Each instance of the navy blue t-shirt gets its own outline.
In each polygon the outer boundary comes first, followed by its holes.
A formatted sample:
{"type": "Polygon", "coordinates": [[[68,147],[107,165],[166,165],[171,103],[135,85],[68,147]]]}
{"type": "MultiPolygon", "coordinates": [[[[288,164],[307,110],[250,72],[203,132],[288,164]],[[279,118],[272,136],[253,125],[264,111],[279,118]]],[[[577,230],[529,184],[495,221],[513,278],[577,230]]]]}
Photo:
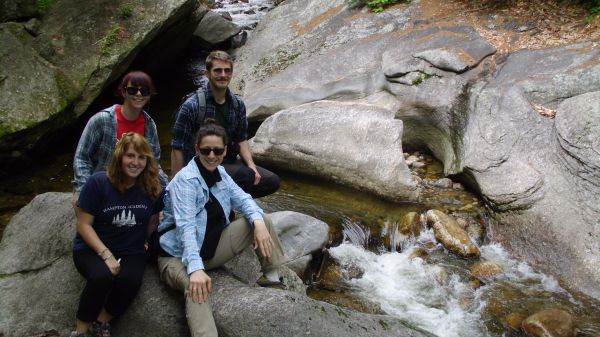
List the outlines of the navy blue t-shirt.
{"type": "MultiPolygon", "coordinates": [[[[119,256],[145,253],[144,245],[147,234],[148,223],[151,216],[160,212],[164,206],[162,195],[154,202],[139,187],[135,186],[127,190],[122,194],[112,186],[105,172],[101,171],[90,176],[81,191],[77,205],[86,212],[94,216],[93,228],[100,239],[113,254],[119,256]]],[[[74,240],[73,251],[90,249],[78,232],[74,240]]]]}

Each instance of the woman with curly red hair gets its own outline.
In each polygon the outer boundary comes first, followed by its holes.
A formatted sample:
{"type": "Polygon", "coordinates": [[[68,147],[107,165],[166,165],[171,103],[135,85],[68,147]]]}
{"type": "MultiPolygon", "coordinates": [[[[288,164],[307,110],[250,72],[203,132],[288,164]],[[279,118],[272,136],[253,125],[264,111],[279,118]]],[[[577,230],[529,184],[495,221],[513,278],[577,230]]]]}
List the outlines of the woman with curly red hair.
{"type": "Polygon", "coordinates": [[[110,337],[110,321],[113,317],[120,316],[134,299],[140,287],[146,263],[146,249],[145,244],[148,234],[155,229],[158,223],[158,215],[162,208],[162,189],[159,179],[158,166],[149,143],[143,136],[133,132],[128,132],[123,134],[116,147],[106,172],[100,171],[90,176],[81,191],[77,204],[77,234],[74,240],[73,257],[76,268],[87,282],[81,296],[77,313],[76,330],[72,332],[71,337],[82,337],[92,325],[95,336],[110,337]]]}

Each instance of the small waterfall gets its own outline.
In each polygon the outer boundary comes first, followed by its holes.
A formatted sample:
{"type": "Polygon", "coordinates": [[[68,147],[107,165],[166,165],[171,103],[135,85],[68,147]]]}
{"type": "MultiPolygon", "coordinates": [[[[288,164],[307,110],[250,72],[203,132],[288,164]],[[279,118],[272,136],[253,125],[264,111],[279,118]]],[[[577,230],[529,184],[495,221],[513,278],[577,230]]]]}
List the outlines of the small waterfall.
{"type": "Polygon", "coordinates": [[[370,229],[362,227],[359,223],[352,221],[347,218],[343,218],[342,223],[343,241],[367,249],[370,235],[370,229]]]}
{"type": "Polygon", "coordinates": [[[401,252],[384,252],[377,254],[365,249],[365,241],[368,236],[358,224],[346,220],[344,224],[345,243],[330,249],[330,254],[343,268],[354,267],[365,271],[362,277],[348,281],[357,294],[378,304],[387,313],[397,317],[411,325],[421,328],[441,337],[469,337],[476,336],[485,337],[498,336],[493,332],[488,331],[486,324],[485,311],[489,301],[496,297],[498,288],[509,286],[523,287],[530,296],[569,296],[552,277],[535,272],[527,264],[511,259],[499,244],[491,244],[480,247],[483,259],[494,262],[503,267],[505,272],[492,282],[474,290],[469,283],[468,273],[461,268],[452,265],[451,259],[458,260],[451,256],[447,261],[427,262],[420,258],[411,257],[411,253],[420,246],[419,242],[435,240],[431,230],[424,231],[411,247],[407,247],[401,252]]]}
{"type": "Polygon", "coordinates": [[[274,0],[250,0],[246,1],[230,0],[217,0],[218,7],[212,10],[218,12],[226,12],[230,14],[233,22],[235,23],[244,30],[250,30],[254,29],[260,20],[265,14],[267,12],[274,7],[274,0]]]}

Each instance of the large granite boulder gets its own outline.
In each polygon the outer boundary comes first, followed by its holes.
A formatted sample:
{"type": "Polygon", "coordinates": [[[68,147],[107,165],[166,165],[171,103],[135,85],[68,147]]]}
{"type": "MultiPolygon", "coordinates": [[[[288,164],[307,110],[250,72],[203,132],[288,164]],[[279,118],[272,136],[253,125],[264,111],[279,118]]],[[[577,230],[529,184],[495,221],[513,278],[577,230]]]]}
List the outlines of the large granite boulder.
{"type": "Polygon", "coordinates": [[[42,18],[34,32],[25,29],[26,24],[14,22],[0,24],[0,42],[4,48],[0,54],[0,89],[4,94],[0,98],[0,158],[4,163],[17,162],[23,163],[24,155],[47,144],[52,144],[52,137],[56,137],[57,130],[73,124],[76,119],[84,113],[92,101],[111,83],[119,78],[128,68],[140,52],[159,36],[172,33],[173,29],[188,39],[161,40],[161,48],[175,54],[184,48],[201,17],[193,12],[198,2],[191,0],[181,0],[162,2],[146,0],[131,4],[119,1],[103,1],[86,2],[71,0],[59,0],[54,2],[42,18]],[[129,16],[125,15],[126,10],[130,12],[129,16]]]}
{"type": "Polygon", "coordinates": [[[210,11],[202,18],[193,35],[200,39],[200,44],[204,46],[208,49],[211,49],[212,47],[222,45],[227,42],[239,33],[242,29],[230,20],[228,20],[218,13],[213,11],[210,11]]]}
{"type": "Polygon", "coordinates": [[[40,9],[38,5],[36,0],[0,0],[0,22],[4,22],[12,20],[21,20],[33,17],[40,13],[40,9]]]}
{"type": "Polygon", "coordinates": [[[492,231],[492,238],[504,244],[518,257],[523,258],[535,267],[559,277],[568,287],[576,289],[596,298],[600,298],[600,210],[597,201],[600,196],[600,157],[597,150],[600,136],[597,120],[600,115],[600,66],[596,64],[600,51],[589,43],[541,51],[524,51],[511,55],[493,76],[473,87],[469,96],[470,116],[462,142],[461,169],[450,173],[460,173],[478,189],[494,211],[497,224],[492,231]],[[538,111],[555,111],[556,118],[543,117],[538,111]]]}
{"type": "Polygon", "coordinates": [[[394,200],[415,200],[418,196],[418,188],[403,157],[401,140],[403,129],[402,121],[395,119],[392,111],[372,105],[346,103],[330,101],[319,101],[284,110],[268,118],[261,126],[251,141],[253,154],[257,159],[269,165],[300,173],[321,177],[359,189],[366,190],[382,197],[394,200]]]}
{"type": "MultiPolygon", "coordinates": [[[[52,329],[64,334],[73,328],[77,304],[84,282],[73,266],[71,254],[71,242],[75,232],[74,224],[75,220],[70,193],[47,193],[38,196],[12,219],[0,244],[0,335],[7,337],[21,337],[52,329]]],[[[283,336],[294,330],[294,335],[317,335],[326,334],[334,336],[429,336],[424,333],[406,327],[398,320],[387,316],[361,314],[307,298],[299,291],[295,292],[261,288],[255,286],[258,261],[251,251],[245,252],[221,269],[209,272],[214,284],[214,292],[211,298],[220,336],[283,336]]],[[[142,287],[132,306],[121,319],[115,321],[113,336],[154,336],[158,337],[189,336],[184,311],[183,296],[160,282],[156,268],[148,265],[142,287]]],[[[291,211],[281,214],[273,213],[273,218],[287,253],[291,258],[321,250],[328,237],[325,224],[300,214],[296,216],[291,211]],[[308,238],[309,246],[303,246],[304,241],[298,238],[308,238]],[[303,228],[302,219],[307,220],[308,228],[303,228]]]]}
{"type": "MultiPolygon", "coordinates": [[[[440,24],[430,17],[424,21],[420,15],[422,3],[418,1],[391,7],[375,15],[348,8],[340,0],[332,2],[288,0],[276,8],[260,23],[251,39],[237,54],[235,87],[245,96],[249,120],[264,121],[253,144],[260,159],[271,164],[329,179],[334,175],[331,169],[315,169],[313,153],[303,153],[311,133],[304,130],[303,123],[320,130],[319,122],[296,118],[297,124],[286,132],[302,134],[303,139],[282,134],[284,117],[297,110],[309,116],[311,103],[324,100],[342,102],[343,106],[370,104],[392,111],[395,118],[403,121],[402,146],[430,151],[444,163],[444,172],[457,178],[481,194],[494,214],[492,237],[528,263],[558,278],[568,287],[600,299],[600,208],[596,201],[600,196],[599,146],[598,112],[600,108],[600,66],[597,62],[600,52],[595,42],[540,50],[524,50],[500,57],[490,57],[496,51],[475,29],[461,22],[440,24]],[[294,164],[286,165],[280,158],[287,158],[294,164]]],[[[360,163],[366,154],[379,150],[378,142],[368,142],[361,153],[341,151],[349,163],[360,163]]],[[[354,121],[339,119],[339,125],[360,134],[354,121]]],[[[355,176],[373,174],[367,166],[357,166],[355,176]]],[[[377,169],[386,172],[398,159],[386,154],[389,164],[377,169]]],[[[384,190],[366,189],[380,195],[384,190]]],[[[389,133],[388,138],[395,138],[398,133],[389,133]]]]}

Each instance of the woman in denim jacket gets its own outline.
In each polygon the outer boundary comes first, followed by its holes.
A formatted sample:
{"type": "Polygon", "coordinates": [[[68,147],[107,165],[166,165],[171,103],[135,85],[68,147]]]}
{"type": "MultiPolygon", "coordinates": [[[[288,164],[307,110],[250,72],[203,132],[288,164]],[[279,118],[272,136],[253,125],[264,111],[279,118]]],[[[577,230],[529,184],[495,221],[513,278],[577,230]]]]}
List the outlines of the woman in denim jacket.
{"type": "Polygon", "coordinates": [[[212,290],[211,279],[205,271],[219,267],[243,251],[245,247],[253,244],[264,274],[259,281],[259,285],[281,287],[277,268],[287,260],[273,225],[249,194],[245,193],[232,179],[221,165],[227,150],[227,140],[226,131],[212,119],[207,119],[198,132],[195,149],[197,154],[182,170],[177,173],[168,186],[165,201],[164,217],[159,227],[161,232],[174,227],[161,236],[158,263],[161,279],[170,286],[184,293],[186,301],[186,315],[192,337],[203,336],[217,336],[217,331],[208,297],[212,290]],[[231,223],[228,217],[233,207],[244,215],[231,223]]]}

